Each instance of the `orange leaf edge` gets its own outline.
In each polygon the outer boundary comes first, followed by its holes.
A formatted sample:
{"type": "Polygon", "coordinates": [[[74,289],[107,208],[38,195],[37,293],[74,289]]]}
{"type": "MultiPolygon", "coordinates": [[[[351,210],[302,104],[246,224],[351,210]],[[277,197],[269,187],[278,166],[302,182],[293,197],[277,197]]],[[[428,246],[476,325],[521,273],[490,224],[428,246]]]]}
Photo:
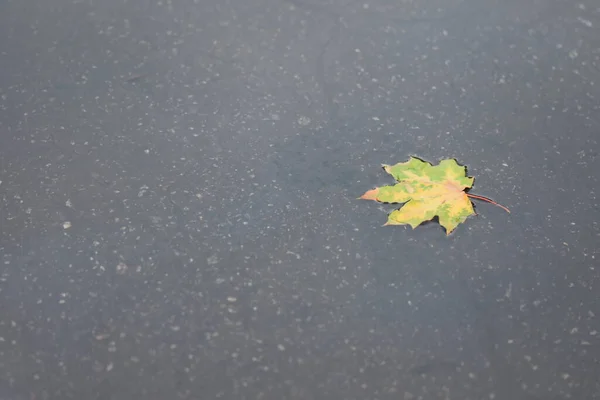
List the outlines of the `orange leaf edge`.
{"type": "Polygon", "coordinates": [[[375,188],[364,193],[359,199],[368,200],[373,200],[377,201],[377,196],[379,189],[377,188],[375,188]]]}

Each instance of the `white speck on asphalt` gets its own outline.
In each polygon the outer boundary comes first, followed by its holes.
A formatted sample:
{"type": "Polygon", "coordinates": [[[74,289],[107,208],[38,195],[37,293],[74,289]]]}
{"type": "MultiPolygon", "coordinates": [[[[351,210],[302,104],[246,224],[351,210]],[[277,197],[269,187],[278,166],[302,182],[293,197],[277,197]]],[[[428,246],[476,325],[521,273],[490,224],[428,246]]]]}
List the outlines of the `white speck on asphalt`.
{"type": "Polygon", "coordinates": [[[207,263],[210,265],[214,265],[218,263],[219,261],[218,257],[215,255],[213,255],[207,258],[207,263]]]}
{"type": "Polygon", "coordinates": [[[583,24],[587,26],[588,27],[592,27],[593,25],[593,23],[591,21],[584,19],[580,17],[578,17],[578,21],[583,24]]]}
{"type": "Polygon", "coordinates": [[[298,118],[298,124],[302,126],[306,126],[306,125],[310,124],[311,120],[311,119],[305,116],[302,116],[298,118]]]}

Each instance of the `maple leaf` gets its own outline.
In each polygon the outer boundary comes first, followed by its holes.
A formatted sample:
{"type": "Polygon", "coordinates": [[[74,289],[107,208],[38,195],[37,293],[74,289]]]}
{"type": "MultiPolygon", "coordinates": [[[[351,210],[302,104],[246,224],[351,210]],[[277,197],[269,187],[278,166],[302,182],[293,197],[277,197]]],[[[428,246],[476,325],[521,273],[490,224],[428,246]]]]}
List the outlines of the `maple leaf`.
{"type": "Polygon", "coordinates": [[[384,170],[396,179],[397,183],[392,186],[385,186],[376,188],[365,193],[359,198],[386,203],[405,203],[401,208],[390,213],[386,225],[409,225],[414,229],[422,223],[430,220],[437,216],[440,224],[446,229],[446,233],[450,234],[459,224],[464,222],[469,216],[475,214],[470,198],[474,198],[486,201],[496,205],[510,212],[507,208],[498,204],[486,197],[470,194],[464,191],[472,187],[475,178],[466,176],[466,166],[461,166],[453,159],[442,160],[437,166],[433,166],[429,163],[412,156],[409,161],[391,166],[383,165],[384,170]]]}

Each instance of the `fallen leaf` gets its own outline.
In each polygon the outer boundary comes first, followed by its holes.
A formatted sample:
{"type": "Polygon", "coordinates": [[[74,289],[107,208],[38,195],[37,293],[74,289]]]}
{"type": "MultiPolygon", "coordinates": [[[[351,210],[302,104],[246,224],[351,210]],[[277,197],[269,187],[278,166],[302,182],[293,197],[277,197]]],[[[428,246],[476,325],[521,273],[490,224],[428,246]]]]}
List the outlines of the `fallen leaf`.
{"type": "Polygon", "coordinates": [[[412,156],[407,162],[383,166],[384,170],[396,179],[397,183],[392,186],[379,187],[362,194],[361,199],[370,200],[386,203],[405,203],[401,208],[390,213],[386,225],[409,225],[414,229],[422,223],[430,220],[437,216],[440,224],[446,229],[446,233],[450,234],[459,224],[475,213],[469,197],[480,199],[497,205],[508,211],[506,208],[485,197],[467,194],[464,190],[472,187],[475,178],[466,176],[466,167],[458,164],[456,160],[450,159],[443,160],[436,166],[412,156]]]}

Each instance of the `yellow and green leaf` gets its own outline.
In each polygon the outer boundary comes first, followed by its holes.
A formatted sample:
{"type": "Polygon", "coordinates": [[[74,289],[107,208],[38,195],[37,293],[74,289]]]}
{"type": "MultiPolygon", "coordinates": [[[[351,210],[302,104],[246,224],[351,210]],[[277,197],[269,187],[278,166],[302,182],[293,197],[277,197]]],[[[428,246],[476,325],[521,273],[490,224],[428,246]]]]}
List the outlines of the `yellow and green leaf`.
{"type": "Polygon", "coordinates": [[[394,211],[388,216],[388,220],[385,225],[409,225],[414,229],[422,223],[430,220],[437,216],[440,223],[449,235],[459,224],[464,222],[469,216],[475,214],[472,204],[465,190],[472,187],[474,178],[466,176],[466,167],[460,165],[453,159],[442,160],[436,167],[413,156],[407,162],[383,166],[385,170],[396,179],[397,183],[392,186],[383,186],[366,192],[360,199],[373,200],[386,203],[406,203],[399,209],[394,211]]]}

